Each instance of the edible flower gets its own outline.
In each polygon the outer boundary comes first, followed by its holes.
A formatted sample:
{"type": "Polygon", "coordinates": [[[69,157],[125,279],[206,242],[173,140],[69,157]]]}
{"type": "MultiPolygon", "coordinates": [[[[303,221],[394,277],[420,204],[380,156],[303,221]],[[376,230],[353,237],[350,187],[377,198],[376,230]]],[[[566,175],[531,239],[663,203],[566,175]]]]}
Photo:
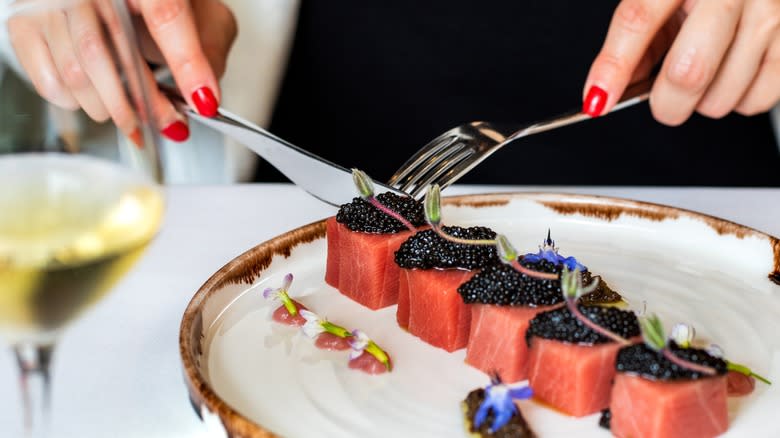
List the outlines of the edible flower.
{"type": "Polygon", "coordinates": [[[353,168],[352,171],[353,181],[358,190],[360,197],[384,213],[394,218],[400,222],[411,231],[416,231],[416,228],[413,224],[400,214],[394,211],[383,204],[374,196],[374,188],[373,181],[368,177],[366,173],[358,169],[353,168]]]}
{"type": "Polygon", "coordinates": [[[500,234],[496,236],[495,243],[499,257],[503,263],[508,264],[519,272],[531,277],[542,279],[556,280],[560,277],[557,274],[541,272],[529,269],[520,264],[518,258],[518,253],[506,236],[500,234]]]}
{"type": "Polygon", "coordinates": [[[263,292],[263,296],[265,299],[278,300],[282,302],[288,313],[292,316],[298,315],[298,309],[296,305],[290,297],[288,293],[290,287],[293,280],[292,272],[285,275],[282,286],[278,288],[266,288],[263,292]]]}
{"type": "MultiPolygon", "coordinates": [[[[708,375],[714,375],[718,372],[714,368],[707,366],[694,363],[675,355],[673,351],[668,346],[668,340],[664,333],[663,325],[660,318],[654,314],[646,317],[639,318],[640,326],[642,330],[642,334],[646,345],[656,351],[661,352],[666,359],[679,366],[693,371],[708,375]]],[[[683,329],[679,329],[679,334],[683,334],[683,329]]]]}
{"type": "Polygon", "coordinates": [[[479,428],[487,418],[488,414],[492,411],[494,416],[493,424],[490,427],[489,432],[494,433],[509,422],[512,416],[517,413],[517,408],[513,400],[521,400],[530,398],[533,394],[532,390],[529,386],[514,387],[510,387],[502,382],[496,374],[491,380],[491,384],[485,388],[485,395],[483,400],[474,416],[474,427],[479,428]]]}
{"type": "Polygon", "coordinates": [[[301,316],[307,321],[302,327],[304,334],[310,338],[314,338],[325,332],[332,334],[341,338],[345,338],[352,335],[347,329],[332,323],[310,311],[305,309],[300,311],[301,316]]]}
{"type": "Polygon", "coordinates": [[[677,345],[683,348],[689,348],[695,336],[695,328],[690,325],[682,323],[678,323],[673,326],[670,335],[670,339],[674,340],[677,345]]]}
{"type": "MultiPolygon", "coordinates": [[[[748,367],[744,365],[732,362],[724,358],[724,353],[721,347],[716,344],[709,344],[705,349],[710,356],[721,358],[726,362],[728,370],[737,372],[746,376],[754,378],[766,384],[771,385],[771,381],[762,376],[755,373],[748,367]]],[[[677,344],[683,348],[690,348],[695,336],[695,331],[694,326],[682,323],[678,323],[672,329],[670,337],[677,344]]]]}
{"type": "Polygon", "coordinates": [[[608,329],[597,324],[585,316],[579,309],[577,302],[578,298],[595,290],[598,286],[598,280],[594,279],[588,286],[583,286],[581,272],[579,268],[571,270],[566,266],[564,266],[561,275],[561,287],[566,304],[569,310],[583,325],[613,341],[617,342],[624,345],[630,345],[630,341],[615,333],[608,329]]]}
{"type": "Polygon", "coordinates": [[[351,337],[347,340],[352,350],[350,353],[350,360],[354,360],[360,357],[365,352],[372,355],[390,371],[391,369],[391,364],[387,353],[384,351],[372,340],[368,336],[365,332],[356,329],[351,332],[351,337]]]}
{"type": "Polygon", "coordinates": [[[574,256],[566,257],[559,254],[554,242],[551,238],[552,237],[549,228],[547,237],[539,247],[539,251],[535,254],[531,253],[526,254],[523,259],[529,262],[534,263],[545,260],[556,266],[562,264],[571,271],[578,269],[582,271],[588,270],[585,266],[579,263],[574,256]]]}

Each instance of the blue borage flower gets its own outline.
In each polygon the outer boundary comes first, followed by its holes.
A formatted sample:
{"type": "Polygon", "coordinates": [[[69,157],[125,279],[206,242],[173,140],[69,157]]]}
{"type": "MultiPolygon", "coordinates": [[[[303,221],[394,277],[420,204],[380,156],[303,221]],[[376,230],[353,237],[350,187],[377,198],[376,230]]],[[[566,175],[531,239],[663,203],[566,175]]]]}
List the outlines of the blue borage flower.
{"type": "MultiPolygon", "coordinates": [[[[708,344],[705,349],[709,355],[723,359],[726,362],[728,370],[737,372],[756,379],[766,384],[771,385],[771,381],[762,376],[755,373],[748,367],[744,365],[732,362],[724,358],[724,353],[721,347],[716,344],[708,344]]],[[[696,331],[692,325],[683,323],[677,323],[671,330],[669,338],[675,342],[679,346],[683,348],[690,348],[694,340],[696,331]]]]}
{"type": "Polygon", "coordinates": [[[584,265],[580,264],[574,256],[566,257],[560,255],[554,241],[551,238],[550,231],[549,228],[547,237],[539,247],[539,251],[536,253],[529,253],[523,256],[523,260],[532,263],[536,263],[542,260],[546,260],[556,266],[561,265],[565,266],[568,270],[573,271],[575,270],[586,271],[587,269],[584,265]]]}
{"type": "Polygon", "coordinates": [[[532,389],[528,386],[521,386],[511,387],[503,383],[497,375],[491,379],[491,384],[485,387],[485,392],[484,399],[478,408],[473,419],[475,428],[479,428],[487,418],[488,414],[492,411],[494,418],[493,423],[490,427],[489,432],[494,433],[509,422],[513,415],[519,412],[513,400],[521,400],[530,398],[533,394],[532,389]]]}
{"type": "Polygon", "coordinates": [[[293,280],[293,276],[292,273],[287,273],[284,278],[282,286],[278,288],[266,288],[262,294],[265,299],[280,300],[290,315],[294,316],[298,314],[298,308],[289,296],[288,292],[293,280]]]}

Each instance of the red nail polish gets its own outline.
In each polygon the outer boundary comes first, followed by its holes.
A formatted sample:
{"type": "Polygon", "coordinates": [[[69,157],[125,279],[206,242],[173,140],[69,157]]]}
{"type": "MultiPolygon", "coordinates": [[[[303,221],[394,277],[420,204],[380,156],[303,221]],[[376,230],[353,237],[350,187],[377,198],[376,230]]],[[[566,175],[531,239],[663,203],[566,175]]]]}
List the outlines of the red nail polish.
{"type": "Polygon", "coordinates": [[[133,132],[128,135],[128,138],[135,144],[138,149],[143,149],[143,141],[142,137],[141,132],[139,129],[135,129],[133,132]]]}
{"type": "Polygon", "coordinates": [[[169,139],[176,142],[182,142],[188,139],[190,134],[188,126],[183,122],[177,120],[165,128],[161,130],[162,134],[169,139]]]}
{"type": "Polygon", "coordinates": [[[597,117],[601,115],[608,99],[608,95],[605,90],[597,86],[593,85],[590,88],[583,103],[582,112],[591,116],[592,117],[597,117]]]}
{"type": "Polygon", "coordinates": [[[217,99],[210,88],[206,87],[201,87],[192,93],[192,99],[199,113],[204,116],[209,117],[213,117],[217,115],[218,105],[217,99]]]}

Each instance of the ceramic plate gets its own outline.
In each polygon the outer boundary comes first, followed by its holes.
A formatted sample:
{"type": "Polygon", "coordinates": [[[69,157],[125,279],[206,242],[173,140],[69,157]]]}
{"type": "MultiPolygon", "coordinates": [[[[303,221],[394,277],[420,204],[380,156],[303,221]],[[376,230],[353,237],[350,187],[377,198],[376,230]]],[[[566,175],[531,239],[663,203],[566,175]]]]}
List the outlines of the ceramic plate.
{"type": "MultiPolygon", "coordinates": [[[[321,221],[291,231],[244,252],[213,275],[195,295],[185,312],[180,331],[181,356],[192,403],[208,423],[231,436],[337,436],[342,437],[465,436],[459,403],[469,391],[488,383],[488,376],[464,363],[465,350],[449,353],[426,344],[396,326],[394,306],[375,312],[347,299],[324,282],[326,259],[325,222],[321,221]],[[261,297],[264,287],[278,287],[286,273],[295,274],[291,295],[319,314],[346,327],[362,329],[391,354],[395,367],[392,373],[374,376],[348,369],[346,353],[320,351],[299,330],[278,325],[269,319],[274,306],[261,297]]],[[[620,199],[577,195],[524,193],[476,195],[446,198],[443,215],[445,225],[484,225],[506,235],[521,252],[535,252],[550,228],[562,255],[573,255],[613,286],[635,307],[646,305],[647,311],[657,313],[668,327],[682,321],[695,325],[698,339],[719,343],[729,359],[743,363],[771,379],[780,379],[780,240],[724,220],[674,208],[620,199]]],[[[779,436],[780,385],[758,385],[753,395],[729,400],[730,427],[727,436],[779,436]]],[[[605,437],[610,433],[598,427],[598,414],[578,419],[567,417],[532,401],[522,401],[521,408],[532,428],[541,436],[605,437]]]]}

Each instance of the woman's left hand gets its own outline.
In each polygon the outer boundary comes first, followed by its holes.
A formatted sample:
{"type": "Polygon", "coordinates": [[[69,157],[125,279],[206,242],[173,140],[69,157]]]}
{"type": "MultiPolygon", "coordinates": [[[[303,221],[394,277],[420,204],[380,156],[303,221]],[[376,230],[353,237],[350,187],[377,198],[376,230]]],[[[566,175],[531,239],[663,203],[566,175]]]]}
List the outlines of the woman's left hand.
{"type": "Polygon", "coordinates": [[[615,11],[602,49],[592,64],[583,93],[583,111],[593,116],[608,112],[633,80],[646,76],[654,65],[663,57],[663,64],[651,91],[650,104],[654,117],[660,122],[672,126],[682,124],[695,112],[711,118],[720,118],[734,111],[744,115],[752,115],[768,111],[780,101],[780,0],[622,0],[615,11]]]}

